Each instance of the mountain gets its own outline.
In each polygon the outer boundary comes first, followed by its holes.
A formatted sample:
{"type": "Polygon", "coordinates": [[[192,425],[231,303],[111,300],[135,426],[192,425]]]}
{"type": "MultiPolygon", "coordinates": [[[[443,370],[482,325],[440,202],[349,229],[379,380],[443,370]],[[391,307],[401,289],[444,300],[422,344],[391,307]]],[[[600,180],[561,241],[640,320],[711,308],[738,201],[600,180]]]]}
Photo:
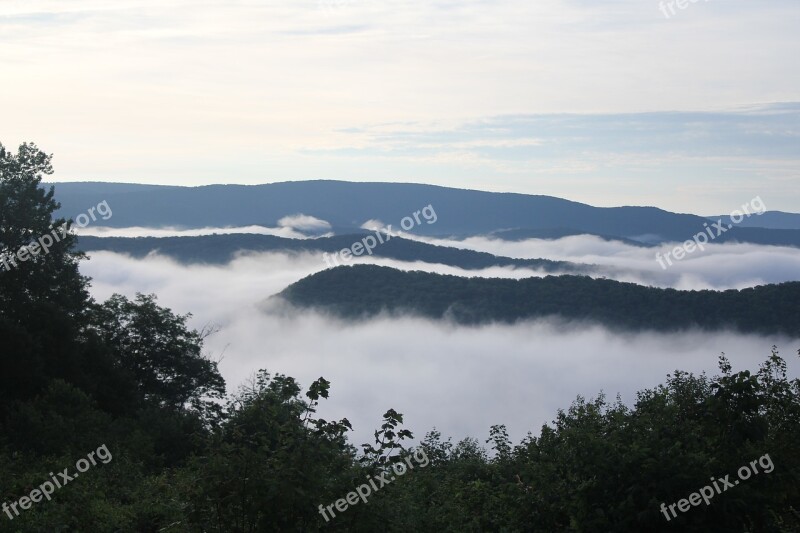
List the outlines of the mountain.
{"type": "Polygon", "coordinates": [[[316,308],[345,318],[356,319],[384,312],[396,314],[408,313],[434,319],[448,319],[462,324],[513,323],[520,320],[548,317],[595,322],[616,330],[638,331],[642,330],[675,331],[694,327],[711,330],[729,329],[744,332],[768,334],[785,334],[800,339],[800,281],[738,290],[714,291],[683,291],[650,287],[610,280],[568,275],[521,279],[467,278],[421,272],[405,272],[390,268],[371,265],[356,265],[329,269],[307,277],[288,287],[277,296],[300,308],[316,308]]]}
{"type": "MultiPolygon", "coordinates": [[[[756,227],[769,229],[800,230],[800,214],[782,212],[780,211],[767,211],[760,215],[747,217],[741,220],[738,224],[739,227],[756,227]]],[[[732,223],[728,215],[721,215],[714,217],[707,217],[715,221],[721,218],[727,224],[732,223]]]]}
{"type": "MultiPolygon", "coordinates": [[[[102,224],[114,227],[144,226],[153,227],[171,226],[189,228],[255,225],[276,226],[281,218],[301,213],[327,221],[341,232],[357,229],[367,221],[377,219],[398,229],[402,220],[430,205],[436,213],[434,224],[423,220],[410,231],[423,235],[472,236],[506,230],[555,230],[648,242],[685,241],[706,228],[707,218],[689,214],[678,214],[651,207],[625,207],[601,208],[548,196],[488,192],[415,184],[387,183],[360,183],[336,181],[300,181],[251,186],[237,185],[215,185],[199,187],[184,187],[97,183],[55,183],[56,194],[62,205],[59,215],[72,217],[103,201],[108,202],[113,212],[112,218],[102,224]]],[[[714,242],[746,242],[800,246],[800,230],[736,227],[723,232],[714,242]]]]}
{"type": "MultiPolygon", "coordinates": [[[[140,259],[154,251],[183,263],[201,263],[222,264],[230,262],[240,252],[274,252],[281,251],[318,253],[322,252],[333,253],[349,247],[371,233],[354,234],[314,239],[291,239],[267,235],[241,234],[229,234],[187,237],[145,237],[131,238],[82,236],[78,238],[77,248],[85,252],[108,251],[127,254],[140,259]]],[[[423,261],[427,263],[447,265],[472,270],[498,266],[507,266],[536,269],[552,272],[556,271],[577,273],[586,272],[591,265],[541,259],[520,259],[496,256],[483,252],[431,245],[395,236],[371,250],[374,256],[403,261],[423,261]]]]}

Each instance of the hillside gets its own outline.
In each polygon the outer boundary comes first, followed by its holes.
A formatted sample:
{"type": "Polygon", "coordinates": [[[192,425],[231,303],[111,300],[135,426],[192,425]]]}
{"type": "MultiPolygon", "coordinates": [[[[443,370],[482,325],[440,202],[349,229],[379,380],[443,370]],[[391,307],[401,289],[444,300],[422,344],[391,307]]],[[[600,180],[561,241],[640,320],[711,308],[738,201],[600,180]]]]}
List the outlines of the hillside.
{"type": "MultiPolygon", "coordinates": [[[[334,253],[352,245],[367,234],[355,234],[313,239],[291,239],[266,235],[244,234],[221,234],[215,235],[188,237],[144,237],[132,238],[110,237],[79,237],[77,247],[84,252],[107,251],[126,254],[140,259],[153,251],[186,264],[196,263],[224,264],[230,262],[239,252],[321,252],[334,253]]],[[[488,253],[433,245],[392,236],[392,239],[376,247],[372,252],[373,256],[402,261],[421,261],[472,270],[498,266],[539,269],[549,272],[586,272],[591,265],[543,259],[521,259],[495,256],[488,253]]]]}
{"type": "MultiPolygon", "coordinates": [[[[413,232],[425,235],[445,235],[466,236],[506,230],[544,230],[571,233],[589,233],[614,238],[654,241],[685,241],[703,229],[708,219],[696,215],[671,213],[654,207],[624,207],[600,208],[554,197],[511,193],[498,193],[405,183],[362,183],[320,180],[277,183],[256,186],[224,185],[185,187],[97,183],[55,183],[56,192],[62,205],[59,214],[71,217],[105,200],[113,208],[113,218],[103,223],[115,227],[139,226],[156,227],[170,226],[191,228],[240,226],[257,224],[274,227],[282,217],[303,213],[326,221],[343,232],[357,229],[368,220],[377,219],[396,228],[402,219],[431,204],[438,217],[434,224],[421,223],[413,232]]],[[[800,230],[783,230],[736,227],[719,236],[717,242],[736,241],[769,244],[800,245],[800,230]]]]}
{"type": "Polygon", "coordinates": [[[516,280],[506,279],[469,278],[420,272],[404,272],[389,268],[370,265],[356,265],[325,270],[301,280],[286,289],[278,295],[298,307],[321,309],[345,318],[358,318],[386,311],[393,313],[407,313],[434,319],[448,319],[465,324],[478,324],[494,322],[512,323],[520,320],[547,317],[592,321],[616,330],[643,330],[672,331],[695,327],[712,330],[728,329],[751,333],[778,334],[800,337],[800,281],[738,290],[714,291],[682,291],[649,287],[609,280],[569,275],[516,280]]]}
{"type": "MultiPolygon", "coordinates": [[[[755,227],[771,229],[800,230],[800,214],[777,211],[767,211],[761,215],[742,219],[738,224],[741,227],[755,227]]],[[[732,222],[728,215],[718,215],[720,216],[708,217],[708,218],[715,221],[721,218],[726,224],[732,222]]]]}

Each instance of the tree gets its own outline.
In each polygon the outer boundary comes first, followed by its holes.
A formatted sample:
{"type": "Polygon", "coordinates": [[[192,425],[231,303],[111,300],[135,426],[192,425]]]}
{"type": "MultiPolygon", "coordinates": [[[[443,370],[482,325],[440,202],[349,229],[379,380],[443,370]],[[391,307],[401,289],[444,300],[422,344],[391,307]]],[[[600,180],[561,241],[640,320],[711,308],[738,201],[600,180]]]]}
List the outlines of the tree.
{"type": "Polygon", "coordinates": [[[194,530],[235,532],[300,531],[315,531],[323,521],[316,506],[334,500],[352,489],[356,473],[355,449],[348,445],[344,434],[351,428],[348,420],[328,421],[312,417],[320,398],[328,398],[328,382],[321,378],[313,383],[306,395],[309,402],[300,397],[301,388],[293,378],[280,375],[272,376],[263,370],[258,373],[251,386],[242,388],[228,404],[225,421],[216,435],[211,450],[206,454],[193,460],[187,472],[186,484],[191,494],[191,522],[194,530]]]}
{"type": "Polygon", "coordinates": [[[72,223],[62,218],[53,220],[53,214],[61,205],[54,200],[54,188],[44,189],[41,185],[42,178],[53,173],[51,162],[52,157],[38,149],[35,144],[24,143],[14,155],[0,143],[0,251],[3,255],[0,262],[0,313],[18,317],[23,314],[22,305],[49,302],[73,313],[79,313],[88,299],[87,280],[78,273],[78,262],[84,255],[73,250],[75,235],[69,232],[72,223]],[[32,246],[28,253],[19,254],[21,249],[32,246]]]}
{"type": "Polygon", "coordinates": [[[6,344],[0,352],[0,389],[2,396],[0,415],[11,400],[31,397],[43,389],[49,378],[60,377],[70,381],[79,381],[82,367],[78,338],[87,318],[85,312],[88,303],[87,280],[78,273],[78,261],[83,255],[73,251],[74,237],[69,231],[70,223],[63,219],[52,220],[53,214],[60,206],[53,198],[53,187],[46,191],[41,186],[42,177],[52,173],[51,156],[41,151],[33,144],[21,144],[16,154],[9,151],[0,143],[0,336],[6,344]]]}
{"type": "Polygon", "coordinates": [[[158,306],[154,295],[137,294],[136,300],[132,301],[116,293],[106,302],[97,308],[94,318],[94,327],[118,364],[130,374],[137,385],[141,402],[174,411],[190,408],[199,413],[209,416],[218,411],[217,402],[225,396],[225,383],[217,368],[217,364],[204,356],[202,352],[203,337],[198,331],[187,329],[186,322],[190,315],[176,315],[169,310],[158,306]]]}

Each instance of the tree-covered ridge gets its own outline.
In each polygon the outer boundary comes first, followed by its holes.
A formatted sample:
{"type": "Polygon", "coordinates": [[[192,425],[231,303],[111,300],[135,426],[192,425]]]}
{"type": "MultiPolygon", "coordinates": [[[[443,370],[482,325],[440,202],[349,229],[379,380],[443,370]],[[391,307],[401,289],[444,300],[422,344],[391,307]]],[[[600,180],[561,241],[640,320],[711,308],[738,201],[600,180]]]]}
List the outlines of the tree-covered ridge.
{"type": "Polygon", "coordinates": [[[409,272],[372,265],[355,265],[330,269],[311,275],[288,287],[279,295],[296,306],[321,308],[347,318],[357,318],[382,312],[409,313],[436,319],[449,319],[465,324],[508,322],[545,317],[593,321],[615,329],[673,331],[686,328],[723,329],[766,334],[784,334],[800,338],[800,281],[736,290],[714,291],[710,290],[686,291],[649,287],[611,280],[569,275],[522,279],[470,278],[415,271],[409,272]]]}
{"type": "MultiPolygon", "coordinates": [[[[106,199],[114,208],[114,217],[107,222],[114,227],[162,227],[167,226],[192,228],[261,225],[274,227],[282,217],[303,213],[327,221],[335,228],[356,230],[364,221],[376,219],[396,224],[405,216],[424,205],[434,205],[438,216],[437,224],[420,226],[414,230],[424,235],[485,235],[502,230],[537,231],[549,232],[554,230],[601,235],[613,238],[632,239],[642,235],[650,235],[660,242],[683,242],[704,229],[707,219],[696,215],[673,213],[656,208],[635,206],[600,208],[555,197],[458,189],[429,185],[405,183],[376,183],[317,180],[245,186],[232,184],[186,187],[99,183],[57,183],[56,189],[64,205],[64,213],[70,215],[106,199]]],[[[715,242],[749,242],[767,245],[800,246],[800,230],[735,226],[718,237],[715,242]]],[[[757,224],[759,217],[752,217],[749,222],[757,224]]]]}
{"type": "MultiPolygon", "coordinates": [[[[312,239],[292,239],[267,235],[241,234],[232,234],[185,237],[140,237],[134,238],[112,237],[79,237],[77,248],[85,252],[106,251],[127,254],[141,259],[154,251],[187,264],[198,263],[223,264],[230,262],[241,252],[315,252],[335,253],[356,243],[371,233],[362,233],[312,239]]],[[[404,261],[420,261],[457,267],[469,270],[482,269],[496,266],[538,269],[545,271],[586,272],[592,265],[542,259],[524,259],[496,256],[488,253],[450,247],[438,246],[394,236],[372,249],[373,256],[404,261]]]]}

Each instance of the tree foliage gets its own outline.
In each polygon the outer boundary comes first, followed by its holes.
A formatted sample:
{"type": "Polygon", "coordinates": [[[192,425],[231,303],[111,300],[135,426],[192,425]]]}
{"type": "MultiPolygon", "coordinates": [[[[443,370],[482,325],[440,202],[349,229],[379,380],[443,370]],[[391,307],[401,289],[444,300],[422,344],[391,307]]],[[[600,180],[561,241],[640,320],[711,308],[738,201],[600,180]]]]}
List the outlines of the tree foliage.
{"type": "Polygon", "coordinates": [[[303,279],[284,290],[279,296],[300,307],[319,308],[345,318],[358,318],[384,312],[399,314],[406,313],[439,320],[449,320],[462,324],[508,323],[544,317],[599,323],[614,330],[633,331],[649,330],[678,331],[693,328],[709,330],[730,329],[743,332],[800,336],[800,281],[736,290],[714,291],[710,290],[686,291],[649,287],[606,279],[594,279],[587,276],[564,275],[520,279],[464,277],[416,271],[407,272],[375,265],[355,265],[325,270],[303,279]]]}

